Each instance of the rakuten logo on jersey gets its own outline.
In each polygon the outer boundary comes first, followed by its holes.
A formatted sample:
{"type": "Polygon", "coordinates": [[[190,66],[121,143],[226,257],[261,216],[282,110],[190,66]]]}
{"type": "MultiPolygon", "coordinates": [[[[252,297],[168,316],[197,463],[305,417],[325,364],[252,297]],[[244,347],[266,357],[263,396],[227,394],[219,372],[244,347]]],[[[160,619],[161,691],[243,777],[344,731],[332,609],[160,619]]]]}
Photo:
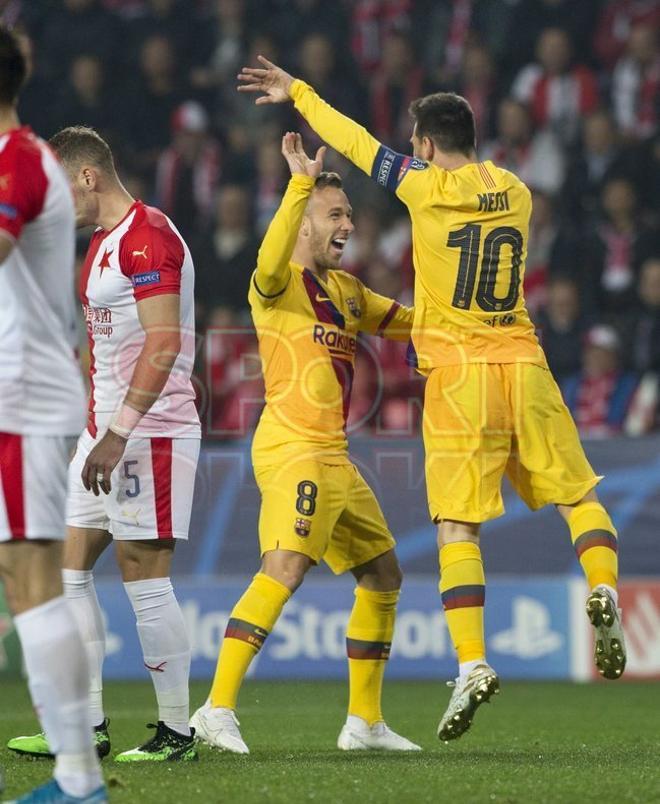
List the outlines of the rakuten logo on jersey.
{"type": "Polygon", "coordinates": [[[83,305],[84,316],[88,330],[94,337],[105,337],[110,338],[113,332],[112,319],[112,312],[110,308],[104,307],[94,307],[90,305],[83,305]]]}
{"type": "Polygon", "coordinates": [[[351,356],[355,354],[357,349],[357,339],[353,336],[347,334],[333,328],[329,329],[320,324],[313,326],[313,341],[322,345],[335,352],[340,352],[346,355],[351,356]]]}

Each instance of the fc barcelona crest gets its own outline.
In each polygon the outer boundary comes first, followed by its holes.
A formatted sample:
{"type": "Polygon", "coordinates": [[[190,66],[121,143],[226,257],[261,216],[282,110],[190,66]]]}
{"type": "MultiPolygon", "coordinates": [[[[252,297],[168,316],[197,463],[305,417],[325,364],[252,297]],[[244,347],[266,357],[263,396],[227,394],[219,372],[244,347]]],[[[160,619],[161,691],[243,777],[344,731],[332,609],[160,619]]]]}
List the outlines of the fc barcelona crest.
{"type": "Polygon", "coordinates": [[[357,303],[356,299],[354,297],[350,297],[346,299],[346,303],[352,315],[356,318],[360,318],[362,314],[360,308],[357,303]]]}
{"type": "Polygon", "coordinates": [[[309,536],[311,528],[311,520],[303,518],[297,518],[295,521],[294,530],[297,535],[301,537],[305,537],[309,536]]]}

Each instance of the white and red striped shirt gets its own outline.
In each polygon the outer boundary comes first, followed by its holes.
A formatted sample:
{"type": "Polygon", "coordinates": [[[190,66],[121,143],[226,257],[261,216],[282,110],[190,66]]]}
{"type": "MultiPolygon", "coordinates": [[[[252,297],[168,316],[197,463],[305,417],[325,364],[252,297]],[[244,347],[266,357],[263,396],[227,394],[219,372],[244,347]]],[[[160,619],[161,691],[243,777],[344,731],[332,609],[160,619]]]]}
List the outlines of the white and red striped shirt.
{"type": "Polygon", "coordinates": [[[0,235],[15,242],[15,247],[0,268],[0,432],[25,435],[64,436],[78,435],[84,426],[84,387],[76,355],[76,323],[74,289],[75,215],[70,188],[64,172],[48,146],[26,126],[5,133],[0,138],[0,235]]]}
{"type": "Polygon", "coordinates": [[[97,229],[92,236],[81,275],[80,294],[87,326],[90,352],[90,389],[88,429],[92,436],[106,428],[112,415],[121,404],[127,392],[134,369],[145,340],[145,334],[138,317],[137,301],[159,294],[180,294],[181,349],[162,392],[132,434],[137,437],[200,437],[200,424],[195,405],[195,393],[191,382],[195,345],[194,306],[194,269],[189,249],[169,218],[159,210],[135,200],[123,219],[112,230],[97,229]]]}

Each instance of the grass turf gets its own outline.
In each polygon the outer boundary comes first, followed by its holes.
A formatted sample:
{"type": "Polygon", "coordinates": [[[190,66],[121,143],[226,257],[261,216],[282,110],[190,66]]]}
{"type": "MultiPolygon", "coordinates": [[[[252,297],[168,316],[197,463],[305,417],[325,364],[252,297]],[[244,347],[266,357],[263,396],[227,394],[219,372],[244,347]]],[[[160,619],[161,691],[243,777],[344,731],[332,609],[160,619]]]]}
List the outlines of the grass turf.
{"type": "MultiPolygon", "coordinates": [[[[295,802],[453,802],[503,802],[507,804],[546,802],[660,802],[660,723],[658,684],[598,684],[583,686],[561,683],[506,683],[493,705],[481,707],[471,731],[453,744],[439,744],[434,730],[449,693],[437,682],[386,683],[385,704],[389,724],[423,746],[424,752],[407,755],[344,753],[333,747],[344,716],[345,686],[339,683],[289,682],[247,682],[241,696],[242,733],[253,753],[246,758],[202,748],[199,763],[121,766],[106,758],[103,765],[111,801],[144,804],[194,801],[256,803],[295,802]]],[[[24,683],[2,682],[0,697],[0,761],[5,773],[5,797],[18,794],[48,779],[51,762],[19,758],[3,747],[10,736],[33,733],[35,723],[24,683]]],[[[148,736],[145,723],[154,719],[152,692],[147,683],[107,683],[105,696],[114,753],[138,744],[148,736]]],[[[191,700],[195,706],[203,700],[208,684],[193,684],[191,700]]]]}

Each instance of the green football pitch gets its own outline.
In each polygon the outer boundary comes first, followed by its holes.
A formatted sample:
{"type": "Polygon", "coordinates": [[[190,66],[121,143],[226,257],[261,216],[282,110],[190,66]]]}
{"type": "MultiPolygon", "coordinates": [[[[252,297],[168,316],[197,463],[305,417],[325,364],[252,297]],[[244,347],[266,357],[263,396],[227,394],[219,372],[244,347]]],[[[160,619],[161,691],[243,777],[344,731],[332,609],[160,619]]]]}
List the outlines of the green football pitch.
{"type": "MultiPolygon", "coordinates": [[[[408,755],[344,753],[334,747],[344,717],[345,687],[342,683],[282,682],[248,682],[242,692],[240,708],[243,735],[253,752],[245,758],[201,748],[199,762],[153,766],[120,766],[106,758],[103,769],[112,801],[139,804],[163,804],[194,801],[251,804],[314,802],[451,802],[457,804],[480,802],[525,803],[660,802],[660,687],[656,684],[602,683],[584,686],[561,683],[503,683],[502,692],[491,705],[481,707],[471,731],[453,744],[440,744],[435,736],[436,723],[450,692],[440,683],[410,681],[385,684],[385,714],[392,727],[421,744],[424,752],[408,755]]],[[[3,747],[9,737],[33,732],[35,723],[24,683],[0,681],[0,762],[5,776],[5,799],[47,780],[51,766],[48,760],[21,760],[3,747]]],[[[141,743],[148,734],[144,724],[154,719],[151,688],[147,683],[107,683],[105,704],[110,718],[113,753],[141,743]]],[[[200,704],[209,686],[195,683],[192,690],[191,703],[200,704]]]]}

